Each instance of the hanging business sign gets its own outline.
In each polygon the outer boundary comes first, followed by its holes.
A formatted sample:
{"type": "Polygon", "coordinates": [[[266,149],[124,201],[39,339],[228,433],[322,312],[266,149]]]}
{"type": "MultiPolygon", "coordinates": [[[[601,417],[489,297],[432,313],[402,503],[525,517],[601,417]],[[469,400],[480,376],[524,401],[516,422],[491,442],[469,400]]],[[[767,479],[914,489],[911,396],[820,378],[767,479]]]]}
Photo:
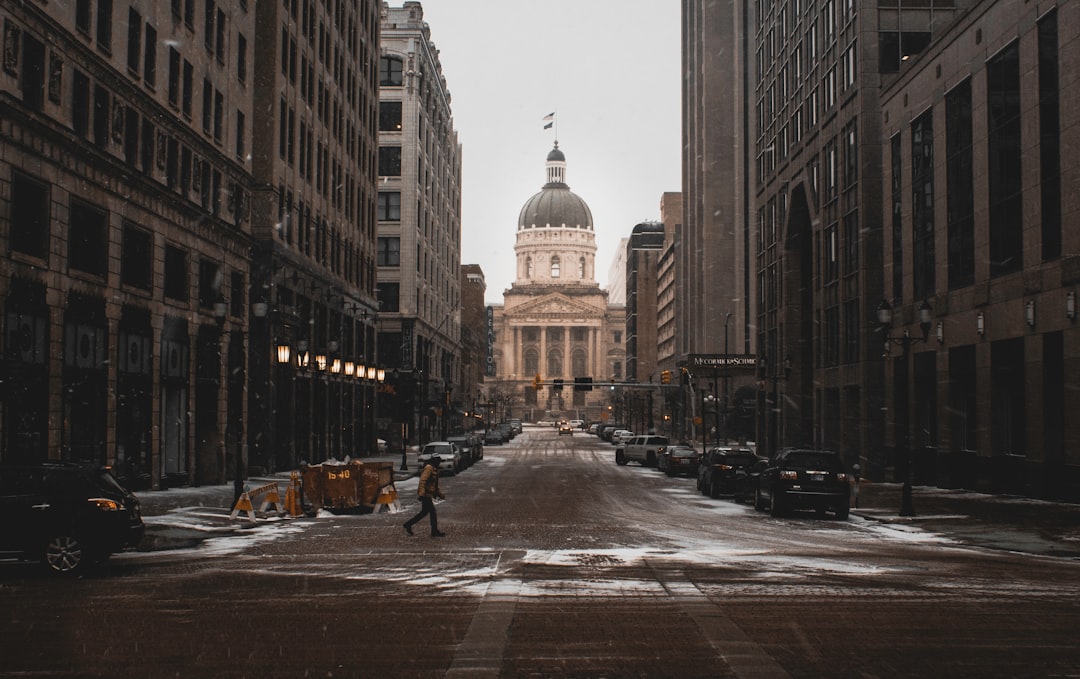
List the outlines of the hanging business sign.
{"type": "Polygon", "coordinates": [[[496,369],[494,357],[494,345],[495,341],[494,320],[494,314],[493,307],[489,306],[486,309],[486,341],[487,349],[486,354],[485,377],[494,377],[496,374],[496,369]]]}

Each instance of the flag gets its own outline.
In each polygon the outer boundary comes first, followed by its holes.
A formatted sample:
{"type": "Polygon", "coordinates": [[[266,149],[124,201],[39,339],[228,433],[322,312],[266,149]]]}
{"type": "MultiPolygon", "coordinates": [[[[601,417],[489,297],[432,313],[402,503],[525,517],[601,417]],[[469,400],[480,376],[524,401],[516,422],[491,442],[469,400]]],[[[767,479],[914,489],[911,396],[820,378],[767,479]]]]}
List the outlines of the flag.
{"type": "Polygon", "coordinates": [[[545,124],[543,129],[548,129],[552,128],[554,120],[555,115],[554,111],[544,117],[543,120],[545,124]]]}

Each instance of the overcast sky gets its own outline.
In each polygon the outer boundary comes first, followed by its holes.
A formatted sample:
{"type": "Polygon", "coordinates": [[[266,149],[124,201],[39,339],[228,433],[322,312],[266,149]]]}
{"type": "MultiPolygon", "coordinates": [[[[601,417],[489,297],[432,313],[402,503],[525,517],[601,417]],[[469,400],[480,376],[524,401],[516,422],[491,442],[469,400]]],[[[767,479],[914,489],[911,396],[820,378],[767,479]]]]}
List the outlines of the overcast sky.
{"type": "Polygon", "coordinates": [[[430,27],[451,95],[454,122],[463,150],[462,226],[463,234],[462,263],[481,265],[487,280],[487,302],[502,303],[502,293],[515,279],[514,247],[519,209],[545,182],[545,159],[555,140],[554,129],[544,131],[542,117],[556,110],[559,145],[567,157],[567,185],[591,207],[597,239],[596,280],[604,288],[618,243],[639,222],[658,219],[662,193],[681,190],[680,149],[680,5],[675,1],[631,0],[423,0],[424,16],[430,27]]]}

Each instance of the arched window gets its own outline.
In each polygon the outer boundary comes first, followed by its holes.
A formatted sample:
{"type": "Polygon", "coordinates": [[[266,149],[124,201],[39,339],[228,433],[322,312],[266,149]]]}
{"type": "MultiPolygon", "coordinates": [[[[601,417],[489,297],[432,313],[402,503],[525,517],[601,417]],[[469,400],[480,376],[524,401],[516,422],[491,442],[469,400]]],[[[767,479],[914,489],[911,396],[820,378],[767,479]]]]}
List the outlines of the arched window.
{"type": "Polygon", "coordinates": [[[533,262],[531,257],[526,257],[526,265],[525,278],[532,278],[533,274],[533,262]]]}
{"type": "Polygon", "coordinates": [[[552,350],[548,352],[547,363],[547,371],[552,379],[557,378],[562,376],[562,364],[563,364],[561,351],[556,350],[552,350]]]}
{"type": "Polygon", "coordinates": [[[553,256],[551,260],[551,278],[559,278],[561,270],[560,265],[560,258],[557,256],[553,256]]]}
{"type": "Polygon", "coordinates": [[[524,354],[524,364],[525,368],[524,372],[526,376],[533,376],[539,372],[539,353],[534,349],[529,349],[524,354]]]}
{"type": "Polygon", "coordinates": [[[581,349],[575,349],[572,354],[572,375],[575,377],[581,377],[589,375],[586,368],[586,352],[581,349]]]}
{"type": "Polygon", "coordinates": [[[584,279],[585,277],[585,257],[580,257],[578,265],[578,272],[579,278],[584,279]]]}

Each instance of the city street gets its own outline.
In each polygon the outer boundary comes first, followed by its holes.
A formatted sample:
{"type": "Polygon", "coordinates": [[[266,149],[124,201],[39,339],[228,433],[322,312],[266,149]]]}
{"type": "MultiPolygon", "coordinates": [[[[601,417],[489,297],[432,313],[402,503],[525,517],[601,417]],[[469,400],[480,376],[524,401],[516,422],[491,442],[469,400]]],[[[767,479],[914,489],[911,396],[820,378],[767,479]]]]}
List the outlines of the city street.
{"type": "Polygon", "coordinates": [[[486,447],[484,459],[460,474],[441,479],[447,499],[437,506],[444,539],[429,538],[426,520],[408,537],[401,524],[417,510],[415,478],[399,483],[401,511],[269,521],[180,549],[119,554],[91,577],[65,581],[26,564],[0,566],[0,676],[75,677],[705,677],[1075,676],[1080,674],[1080,560],[962,546],[936,534],[854,515],[846,522],[805,513],[777,519],[726,498],[710,499],[696,491],[694,479],[674,478],[635,464],[616,466],[613,446],[583,432],[561,437],[554,428],[529,427],[508,445],[486,447]]]}

